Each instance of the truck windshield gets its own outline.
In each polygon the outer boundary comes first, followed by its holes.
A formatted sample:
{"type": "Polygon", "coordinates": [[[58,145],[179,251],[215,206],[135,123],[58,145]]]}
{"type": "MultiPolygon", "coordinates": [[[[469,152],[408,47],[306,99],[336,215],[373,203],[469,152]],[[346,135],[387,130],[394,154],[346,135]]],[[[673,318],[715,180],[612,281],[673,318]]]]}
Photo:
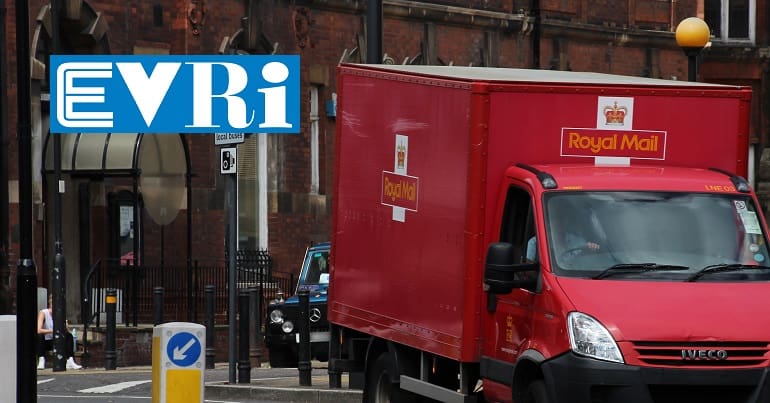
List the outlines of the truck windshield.
{"type": "Polygon", "coordinates": [[[739,270],[710,270],[698,276],[699,281],[770,281],[770,270],[751,270],[770,265],[766,236],[755,205],[749,196],[730,194],[661,192],[553,192],[546,195],[544,200],[550,258],[554,273],[561,276],[606,278],[630,280],[663,280],[684,281],[708,266],[717,265],[738,265],[739,270]]]}

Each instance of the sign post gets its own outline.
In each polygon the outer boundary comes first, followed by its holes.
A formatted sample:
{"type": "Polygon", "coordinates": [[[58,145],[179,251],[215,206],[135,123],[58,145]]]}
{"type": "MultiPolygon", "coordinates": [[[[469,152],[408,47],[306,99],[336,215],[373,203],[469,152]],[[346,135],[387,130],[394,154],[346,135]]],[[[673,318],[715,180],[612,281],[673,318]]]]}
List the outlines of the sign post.
{"type": "MultiPolygon", "coordinates": [[[[229,383],[236,384],[236,322],[235,318],[236,304],[236,266],[237,240],[237,220],[238,216],[237,203],[237,147],[221,147],[220,152],[220,173],[229,177],[226,181],[225,205],[228,209],[226,232],[226,250],[228,281],[228,301],[229,313],[228,317],[229,335],[228,359],[229,363],[229,383]]],[[[233,133],[216,133],[215,144],[236,144],[244,139],[233,133]]]]}
{"type": "Polygon", "coordinates": [[[204,403],[204,357],[206,334],[205,326],[199,324],[182,322],[172,322],[155,326],[153,332],[152,365],[152,403],[204,403]]]}

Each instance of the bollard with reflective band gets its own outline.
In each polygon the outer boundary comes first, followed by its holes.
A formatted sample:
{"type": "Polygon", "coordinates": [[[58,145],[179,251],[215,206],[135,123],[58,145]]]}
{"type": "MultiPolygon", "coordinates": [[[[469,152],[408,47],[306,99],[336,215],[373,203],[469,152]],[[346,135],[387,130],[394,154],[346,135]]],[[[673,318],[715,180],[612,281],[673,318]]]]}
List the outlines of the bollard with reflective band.
{"type": "Polygon", "coordinates": [[[155,326],[153,330],[152,371],[152,403],[202,403],[204,399],[204,380],[206,337],[206,331],[205,326],[193,323],[179,322],[172,322],[155,326]]]}
{"type": "Polygon", "coordinates": [[[207,369],[215,369],[215,354],[214,343],[215,339],[214,326],[214,312],[215,302],[214,297],[215,289],[215,285],[205,285],[205,304],[206,308],[205,313],[206,341],[205,360],[207,369]]]}
{"type": "Polygon", "coordinates": [[[117,298],[117,291],[114,289],[108,289],[105,299],[106,321],[106,335],[104,355],[106,370],[115,370],[117,354],[116,349],[116,320],[117,298]]]}

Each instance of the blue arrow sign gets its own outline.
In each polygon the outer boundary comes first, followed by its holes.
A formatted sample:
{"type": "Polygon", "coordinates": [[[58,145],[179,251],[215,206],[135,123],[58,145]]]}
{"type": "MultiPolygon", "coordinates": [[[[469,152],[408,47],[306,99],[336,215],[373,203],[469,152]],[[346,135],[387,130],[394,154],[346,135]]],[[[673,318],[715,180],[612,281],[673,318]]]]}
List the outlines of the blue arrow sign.
{"type": "Polygon", "coordinates": [[[168,341],[166,350],[168,358],[172,363],[180,367],[186,367],[195,363],[201,355],[201,344],[198,338],[190,332],[181,332],[172,336],[168,341]]]}

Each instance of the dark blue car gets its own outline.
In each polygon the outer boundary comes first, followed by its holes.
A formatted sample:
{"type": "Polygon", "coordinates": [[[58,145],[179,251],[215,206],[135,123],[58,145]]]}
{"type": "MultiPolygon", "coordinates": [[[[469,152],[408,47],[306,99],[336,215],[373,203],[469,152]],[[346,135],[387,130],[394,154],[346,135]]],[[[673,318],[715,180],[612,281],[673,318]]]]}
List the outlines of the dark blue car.
{"type": "Polygon", "coordinates": [[[329,325],[327,315],[327,289],[329,285],[329,256],[330,244],[327,242],[314,245],[307,249],[296,288],[295,295],[284,300],[278,299],[271,302],[267,310],[267,316],[265,334],[265,344],[269,351],[269,360],[271,367],[296,367],[298,362],[299,335],[298,331],[299,311],[299,301],[296,293],[300,290],[306,289],[310,292],[309,313],[310,324],[311,358],[321,361],[328,361],[329,325]]]}

